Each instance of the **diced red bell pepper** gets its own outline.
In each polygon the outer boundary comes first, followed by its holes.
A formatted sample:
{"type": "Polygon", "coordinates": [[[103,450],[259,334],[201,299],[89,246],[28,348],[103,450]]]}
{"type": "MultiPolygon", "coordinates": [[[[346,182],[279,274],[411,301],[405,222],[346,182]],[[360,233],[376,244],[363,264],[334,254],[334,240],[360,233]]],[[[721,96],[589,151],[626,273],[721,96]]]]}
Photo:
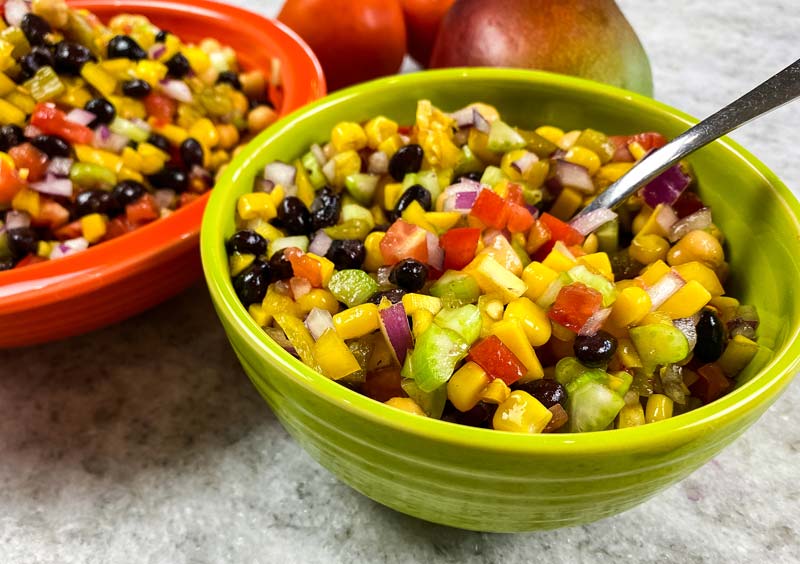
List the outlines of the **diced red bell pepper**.
{"type": "Polygon", "coordinates": [[[51,103],[39,103],[35,107],[30,119],[31,125],[35,126],[45,134],[52,135],[56,135],[71,143],[78,144],[87,144],[91,143],[94,137],[93,131],[87,127],[70,121],[66,119],[66,114],[51,103]]]}
{"type": "Polygon", "coordinates": [[[45,227],[52,229],[56,229],[67,223],[69,219],[69,212],[65,207],[50,199],[42,198],[41,202],[40,213],[36,218],[32,218],[32,224],[36,226],[45,227]]]}
{"type": "Polygon", "coordinates": [[[385,265],[393,265],[407,258],[411,258],[426,264],[428,259],[427,240],[427,231],[419,226],[409,223],[399,218],[390,226],[380,244],[380,249],[385,265]]]}
{"type": "Polygon", "coordinates": [[[618,136],[610,136],[609,139],[611,143],[615,146],[615,152],[612,158],[612,162],[634,162],[635,160],[628,148],[628,142],[629,136],[620,135],[618,136]]]}
{"type": "Polygon", "coordinates": [[[490,335],[471,347],[468,354],[468,359],[476,363],[486,372],[490,379],[499,378],[509,386],[521,378],[526,372],[524,365],[502,341],[496,335],[490,335]]]}
{"type": "Polygon", "coordinates": [[[549,228],[541,221],[535,220],[527,236],[525,248],[527,253],[530,255],[536,254],[539,249],[550,241],[551,235],[549,228]]]}
{"type": "Polygon", "coordinates": [[[291,263],[293,272],[295,277],[302,277],[309,281],[312,286],[317,288],[322,287],[322,281],[321,266],[319,262],[308,256],[296,247],[290,247],[284,250],[284,257],[288,259],[291,263]]]}
{"type": "Polygon", "coordinates": [[[45,262],[47,259],[34,254],[29,254],[18,262],[15,266],[15,268],[20,268],[26,266],[43,262],[45,262]]]}
{"type": "Polygon", "coordinates": [[[698,195],[693,192],[688,191],[684,191],[672,205],[672,207],[679,219],[681,219],[694,213],[705,207],[706,207],[698,195]]]}
{"type": "Polygon", "coordinates": [[[535,220],[532,213],[522,205],[515,203],[508,203],[508,215],[507,228],[510,233],[520,233],[528,231],[532,226],[535,220]]]}
{"type": "Polygon", "coordinates": [[[576,332],[582,328],[588,319],[602,307],[602,296],[600,292],[581,283],[574,283],[565,286],[560,290],[553,305],[548,312],[548,317],[554,321],[576,332]]]}
{"type": "Polygon", "coordinates": [[[3,159],[0,159],[0,204],[6,204],[11,202],[14,197],[25,185],[23,181],[19,177],[15,168],[3,159]]]}
{"type": "Polygon", "coordinates": [[[7,152],[15,163],[17,170],[28,169],[27,181],[31,182],[35,182],[45,177],[48,159],[47,155],[28,142],[26,142],[12,148],[7,152]]]}
{"type": "Polygon", "coordinates": [[[76,238],[82,236],[83,232],[81,222],[76,220],[61,227],[53,232],[57,239],[63,241],[76,238]]]}
{"type": "Polygon", "coordinates": [[[120,236],[135,230],[137,226],[130,222],[124,214],[113,219],[108,222],[105,235],[104,240],[109,240],[120,236]]]}
{"type": "Polygon", "coordinates": [[[154,198],[151,194],[146,193],[137,200],[127,205],[125,214],[129,222],[135,225],[142,225],[154,221],[160,217],[160,210],[158,205],[154,198]]]}
{"type": "Polygon", "coordinates": [[[646,151],[653,149],[657,149],[665,145],[667,141],[666,137],[657,132],[644,132],[635,134],[628,137],[628,143],[636,142],[646,151]]]}
{"type": "Polygon", "coordinates": [[[508,185],[508,189],[506,199],[509,203],[513,204],[517,204],[521,206],[525,203],[521,186],[517,183],[509,182],[508,185]]]}
{"type": "Polygon", "coordinates": [[[690,390],[693,396],[697,397],[702,400],[704,404],[710,403],[723,395],[730,387],[731,383],[716,363],[710,363],[702,366],[697,370],[698,377],[697,381],[690,386],[690,390]]]}
{"type": "Polygon", "coordinates": [[[177,109],[177,102],[170,98],[162,94],[156,92],[152,92],[144,97],[143,101],[147,114],[155,119],[160,126],[171,122],[177,109]]]}
{"type": "Polygon", "coordinates": [[[470,215],[481,221],[484,225],[498,229],[505,229],[508,218],[508,209],[507,202],[496,193],[488,188],[481,190],[470,211],[470,215]]]}
{"type": "Polygon", "coordinates": [[[548,213],[543,213],[538,220],[548,229],[551,235],[550,240],[543,244],[534,254],[533,259],[540,262],[544,260],[550,252],[557,241],[562,241],[565,245],[569,247],[582,244],[585,238],[582,235],[568,224],[555,217],[548,213]]]}
{"type": "Polygon", "coordinates": [[[478,228],[463,227],[450,229],[440,237],[439,241],[445,253],[443,268],[445,269],[460,270],[470,263],[475,256],[476,251],[480,238],[481,230],[478,228]]]}

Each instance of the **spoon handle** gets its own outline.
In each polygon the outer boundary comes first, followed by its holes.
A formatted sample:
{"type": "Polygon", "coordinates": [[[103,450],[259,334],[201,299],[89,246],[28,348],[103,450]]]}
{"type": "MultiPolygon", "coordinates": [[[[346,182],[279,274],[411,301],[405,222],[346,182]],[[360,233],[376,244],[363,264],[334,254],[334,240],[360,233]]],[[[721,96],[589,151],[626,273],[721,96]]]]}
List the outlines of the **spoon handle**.
{"type": "Polygon", "coordinates": [[[793,63],[761,84],[677,137],[638,163],[627,173],[596,198],[577,215],[582,215],[600,208],[615,208],[644,184],[689,154],[746,123],[800,96],[800,59],[793,63]]]}

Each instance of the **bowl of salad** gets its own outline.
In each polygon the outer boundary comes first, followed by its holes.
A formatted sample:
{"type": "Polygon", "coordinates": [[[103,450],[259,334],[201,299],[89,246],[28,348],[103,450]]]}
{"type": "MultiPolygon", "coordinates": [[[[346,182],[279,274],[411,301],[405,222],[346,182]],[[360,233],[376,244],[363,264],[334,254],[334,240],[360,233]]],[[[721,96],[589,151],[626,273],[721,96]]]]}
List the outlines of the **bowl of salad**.
{"type": "Polygon", "coordinates": [[[85,332],[133,315],[179,292],[200,276],[198,245],[200,217],[217,176],[247,141],[279,117],[325,94],[324,76],[312,52],[296,35],[279,23],[234,7],[201,0],[193,3],[131,1],[8,0],[0,8],[0,214],[0,347],[31,345],[85,332]]]}
{"type": "Polygon", "coordinates": [[[617,210],[603,210],[572,220],[577,211],[642,158],[696,122],[679,111],[636,94],[592,82],[540,72],[499,69],[453,69],[381,79],[334,94],[278,122],[253,141],[226,172],[204,215],[200,249],[211,296],[229,339],[248,376],[288,431],[324,466],[361,493],[396,510],[437,523],[481,531],[530,531],[589,522],[627,510],[692,472],[732,441],[760,416],[789,383],[798,364],[800,301],[784,290],[797,284],[800,263],[797,202],[788,189],[756,159],[728,139],[715,142],[654,180],[617,210]]]}

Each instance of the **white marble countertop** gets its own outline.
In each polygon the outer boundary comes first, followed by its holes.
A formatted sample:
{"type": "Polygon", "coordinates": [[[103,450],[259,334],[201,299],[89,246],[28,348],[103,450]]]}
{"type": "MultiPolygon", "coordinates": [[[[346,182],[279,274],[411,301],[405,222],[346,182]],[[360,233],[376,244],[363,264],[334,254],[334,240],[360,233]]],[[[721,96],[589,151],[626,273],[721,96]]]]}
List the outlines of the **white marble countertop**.
{"type": "MultiPolygon", "coordinates": [[[[46,346],[0,353],[0,561],[4,564],[142,563],[397,562],[520,563],[524,562],[573,563],[665,562],[698,563],[800,563],[800,482],[796,479],[800,449],[800,382],[795,382],[762,419],[722,454],[688,478],[632,511],[591,525],[537,534],[497,535],[466,532],[425,523],[384,508],[348,488],[310,459],[287,435],[242,372],[215,317],[204,286],[200,284],[153,311],[97,333],[46,346]]],[[[793,0],[695,2],[691,0],[620,1],[648,51],[654,71],[657,98],[697,116],[706,115],[796,59],[800,14],[793,0]]],[[[800,104],[780,110],[734,135],[794,188],[800,188],[800,104]]],[[[240,4],[273,16],[279,3],[266,0],[236,0],[240,4]]]]}

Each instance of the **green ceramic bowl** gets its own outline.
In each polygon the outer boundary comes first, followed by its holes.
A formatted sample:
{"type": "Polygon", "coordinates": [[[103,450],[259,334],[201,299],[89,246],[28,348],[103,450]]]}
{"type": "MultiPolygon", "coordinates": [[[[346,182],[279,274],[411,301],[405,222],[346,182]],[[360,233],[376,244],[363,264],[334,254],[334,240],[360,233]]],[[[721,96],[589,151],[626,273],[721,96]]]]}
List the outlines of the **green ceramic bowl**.
{"type": "Polygon", "coordinates": [[[689,158],[700,180],[702,198],[713,207],[717,221],[728,237],[732,294],[758,307],[762,322],[758,340],[765,348],[742,376],[738,388],[723,398],[693,412],[639,428],[582,434],[522,435],[466,427],[410,415],[355,393],[307,368],[267,337],[238,301],[229,279],[224,242],[233,232],[236,197],[250,191],[255,174],[270,160],[296,158],[314,142],[325,142],[333,125],[342,120],[361,121],[382,113],[402,123],[413,123],[416,101],[425,97],[443,109],[453,110],[478,100],[495,105],[508,122],[529,128],[546,122],[568,129],[590,127],[613,134],[657,129],[672,138],[696,121],[674,109],[633,93],[585,80],[538,72],[494,69],[453,69],[392,77],[349,88],[299,110],[262,133],[235,160],[213,192],[203,220],[201,242],[203,265],[211,296],[230,341],[247,374],[290,434],[321,464],[361,493],[396,510],[430,521],[467,529],[490,531],[527,531],[586,523],[621,512],[641,502],[691,473],[733,441],[769,407],[794,376],[800,354],[800,293],[793,292],[800,282],[800,206],[787,188],[765,166],[729,139],[717,141],[689,158]]]}

